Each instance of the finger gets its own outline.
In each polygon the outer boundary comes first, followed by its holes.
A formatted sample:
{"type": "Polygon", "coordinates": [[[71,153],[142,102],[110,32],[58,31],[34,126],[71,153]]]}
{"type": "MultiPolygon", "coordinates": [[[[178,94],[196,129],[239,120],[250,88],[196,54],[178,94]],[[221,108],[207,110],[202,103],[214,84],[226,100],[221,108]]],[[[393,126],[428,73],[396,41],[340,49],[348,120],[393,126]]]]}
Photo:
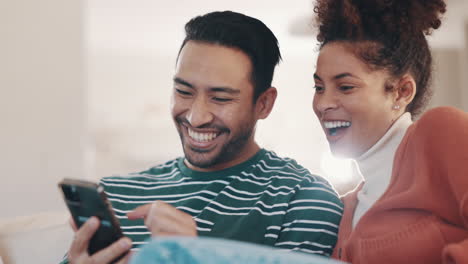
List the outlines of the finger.
{"type": "Polygon", "coordinates": [[[79,255],[84,252],[87,252],[89,241],[98,228],[99,226],[99,221],[96,217],[92,217],[86,221],[78,230],[75,234],[75,237],[70,248],[69,254],[74,255],[79,255]]]}
{"type": "Polygon", "coordinates": [[[148,226],[149,229],[153,236],[165,236],[172,235],[187,236],[196,236],[197,234],[195,221],[192,219],[190,219],[190,222],[179,221],[175,221],[172,219],[165,216],[160,216],[154,220],[152,225],[148,226]]]}
{"type": "Polygon", "coordinates": [[[147,216],[152,205],[153,204],[147,204],[138,207],[132,211],[126,214],[129,220],[134,220],[144,218],[147,216]]]}
{"type": "Polygon", "coordinates": [[[121,255],[127,251],[130,250],[132,243],[130,239],[126,237],[124,237],[115,242],[108,247],[99,251],[92,256],[91,256],[95,264],[96,263],[109,263],[113,260],[121,255]]]}
{"type": "Polygon", "coordinates": [[[197,235],[196,224],[191,215],[184,212],[178,209],[173,206],[162,201],[157,201],[153,203],[147,216],[145,219],[145,224],[151,232],[154,237],[162,233],[166,233],[174,235],[195,236],[197,235]]]}
{"type": "Polygon", "coordinates": [[[171,220],[182,225],[184,225],[192,223],[196,225],[191,215],[180,210],[171,205],[161,201],[158,201],[152,204],[154,205],[151,207],[147,221],[150,222],[153,220],[158,221],[159,218],[166,218],[171,220]]]}
{"type": "Polygon", "coordinates": [[[70,217],[68,221],[70,226],[75,233],[76,231],[77,233],[78,229],[72,217],[70,217]]]}
{"type": "Polygon", "coordinates": [[[192,216],[184,212],[169,204],[162,201],[158,201],[154,203],[151,209],[153,211],[149,214],[154,214],[160,216],[165,216],[174,220],[175,221],[192,219],[192,216]]]}
{"type": "Polygon", "coordinates": [[[196,224],[189,223],[183,222],[179,222],[171,221],[173,220],[166,218],[164,218],[159,220],[157,229],[159,230],[159,235],[166,235],[162,233],[167,233],[171,235],[186,236],[196,236],[197,234],[197,228],[196,224]]]}

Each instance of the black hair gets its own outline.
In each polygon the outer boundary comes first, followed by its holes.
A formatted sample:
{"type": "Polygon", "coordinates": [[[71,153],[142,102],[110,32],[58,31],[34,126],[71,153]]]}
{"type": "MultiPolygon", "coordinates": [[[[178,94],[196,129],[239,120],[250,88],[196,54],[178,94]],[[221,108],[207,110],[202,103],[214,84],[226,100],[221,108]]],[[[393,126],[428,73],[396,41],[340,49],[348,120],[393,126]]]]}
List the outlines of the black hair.
{"type": "Polygon", "coordinates": [[[180,48],[179,53],[188,41],[195,41],[215,44],[238,49],[245,53],[250,58],[252,65],[251,80],[254,87],[254,102],[256,102],[257,98],[271,86],[275,67],[281,59],[281,56],[277,39],[270,29],[264,23],[257,19],[238,13],[230,11],[225,11],[221,12],[213,12],[191,19],[185,26],[185,32],[186,36],[180,48]]]}
{"type": "MultiPolygon", "coordinates": [[[[417,87],[415,97],[405,109],[414,115],[420,114],[429,100],[431,95],[430,84],[432,72],[432,56],[425,35],[431,34],[432,30],[440,27],[441,23],[440,15],[446,12],[446,5],[443,0],[317,0],[314,10],[317,15],[317,20],[319,28],[317,39],[322,47],[328,43],[336,41],[347,42],[353,44],[355,54],[365,62],[369,64],[372,69],[383,69],[388,71],[393,79],[401,77],[407,73],[411,74],[415,80],[417,87]]],[[[393,90],[393,86],[387,82],[385,90],[393,90]]]]}

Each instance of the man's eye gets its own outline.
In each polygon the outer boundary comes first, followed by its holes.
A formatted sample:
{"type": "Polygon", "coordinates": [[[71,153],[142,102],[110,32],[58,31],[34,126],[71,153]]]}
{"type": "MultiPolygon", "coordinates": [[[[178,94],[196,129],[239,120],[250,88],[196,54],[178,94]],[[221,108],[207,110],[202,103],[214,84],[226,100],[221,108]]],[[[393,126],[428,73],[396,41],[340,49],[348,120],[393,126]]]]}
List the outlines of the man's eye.
{"type": "Polygon", "coordinates": [[[191,93],[180,89],[175,89],[177,93],[181,94],[182,95],[191,95],[191,93]]]}
{"type": "Polygon", "coordinates": [[[233,99],[229,98],[213,97],[213,100],[219,102],[226,102],[233,101],[231,100],[233,99]]]}

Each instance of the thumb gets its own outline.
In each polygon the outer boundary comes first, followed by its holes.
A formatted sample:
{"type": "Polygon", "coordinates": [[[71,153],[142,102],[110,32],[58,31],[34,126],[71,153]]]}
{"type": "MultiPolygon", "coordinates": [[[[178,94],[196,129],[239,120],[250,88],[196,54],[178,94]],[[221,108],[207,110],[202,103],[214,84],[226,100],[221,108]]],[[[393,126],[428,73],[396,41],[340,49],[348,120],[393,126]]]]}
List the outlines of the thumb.
{"type": "Polygon", "coordinates": [[[145,218],[148,214],[150,210],[151,206],[151,204],[145,204],[147,205],[143,205],[136,208],[132,211],[126,214],[129,220],[133,220],[145,218]]]}

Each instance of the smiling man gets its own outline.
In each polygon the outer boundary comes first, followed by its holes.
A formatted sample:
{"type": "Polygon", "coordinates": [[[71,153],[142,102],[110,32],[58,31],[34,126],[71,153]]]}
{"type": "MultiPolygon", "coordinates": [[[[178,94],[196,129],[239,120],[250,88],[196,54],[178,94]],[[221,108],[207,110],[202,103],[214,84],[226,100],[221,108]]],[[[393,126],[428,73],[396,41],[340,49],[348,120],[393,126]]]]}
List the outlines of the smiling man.
{"type": "MultiPolygon", "coordinates": [[[[271,86],[274,70],[280,59],[280,53],[276,37],[261,21],[238,13],[228,11],[210,13],[193,19],[185,25],[186,37],[181,46],[173,79],[171,113],[181,139],[184,156],[135,174],[104,178],[101,182],[121,223],[124,234],[132,240],[135,249],[151,236],[179,235],[184,236],[210,236],[249,242],[322,255],[330,255],[337,239],[337,228],[342,212],[342,204],[329,183],[320,177],[314,175],[291,159],[279,157],[273,152],[261,148],[255,141],[255,129],[257,121],[268,117],[276,100],[277,90],[271,86]]],[[[77,233],[78,241],[87,241],[97,226],[86,223],[77,233]]],[[[80,254],[90,258],[82,248],[72,244],[69,256],[77,259],[80,254]]],[[[104,249],[108,256],[117,256],[125,251],[122,247],[104,249]]]]}

